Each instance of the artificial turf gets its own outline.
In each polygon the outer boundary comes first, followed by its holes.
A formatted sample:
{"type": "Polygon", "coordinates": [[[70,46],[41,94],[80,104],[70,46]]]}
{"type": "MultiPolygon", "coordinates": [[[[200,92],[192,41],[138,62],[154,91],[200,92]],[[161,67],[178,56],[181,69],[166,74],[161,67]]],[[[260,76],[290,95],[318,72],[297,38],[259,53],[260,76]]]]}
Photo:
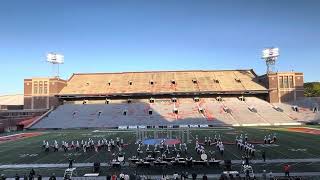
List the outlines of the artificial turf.
{"type": "MultiPolygon", "coordinates": [[[[56,139],[60,145],[62,140],[70,142],[73,140],[86,140],[90,138],[96,141],[105,138],[109,140],[118,137],[123,138],[125,144],[129,144],[123,150],[126,158],[136,155],[137,144],[136,143],[136,134],[135,130],[112,130],[94,131],[94,129],[82,129],[80,130],[41,130],[42,135],[14,141],[2,143],[0,145],[0,163],[5,164],[64,163],[68,163],[69,158],[74,158],[76,163],[97,162],[109,162],[118,151],[108,152],[105,150],[98,152],[88,152],[84,153],[83,151],[76,152],[73,149],[66,153],[61,150],[57,152],[50,151],[48,154],[41,148],[43,139],[52,143],[56,139]]],[[[190,129],[190,143],[188,143],[188,156],[192,155],[194,159],[200,159],[199,155],[194,151],[196,135],[201,143],[205,136],[214,138],[214,135],[221,136],[222,141],[234,143],[235,137],[241,134],[248,134],[249,141],[263,141],[265,135],[276,134],[278,140],[276,144],[271,146],[255,145],[257,151],[254,159],[262,159],[261,152],[265,151],[268,159],[299,159],[320,158],[320,135],[316,135],[301,133],[287,131],[287,127],[234,127],[230,128],[190,129]]],[[[215,146],[206,147],[206,151],[209,157],[213,156],[219,159],[240,160],[244,153],[240,151],[233,145],[225,145],[225,152],[223,158],[217,151],[215,146]]],[[[320,163],[295,163],[293,168],[297,171],[315,171],[320,168],[320,163]]],[[[267,169],[275,172],[282,171],[282,164],[256,164],[257,169],[267,169]]],[[[151,130],[146,133],[149,138],[153,138],[154,132],[151,130]]],[[[173,131],[172,138],[179,137],[179,131],[173,131]]],[[[312,128],[319,128],[319,126],[315,126],[312,128]]],[[[163,136],[167,136],[164,132],[163,136]]]]}

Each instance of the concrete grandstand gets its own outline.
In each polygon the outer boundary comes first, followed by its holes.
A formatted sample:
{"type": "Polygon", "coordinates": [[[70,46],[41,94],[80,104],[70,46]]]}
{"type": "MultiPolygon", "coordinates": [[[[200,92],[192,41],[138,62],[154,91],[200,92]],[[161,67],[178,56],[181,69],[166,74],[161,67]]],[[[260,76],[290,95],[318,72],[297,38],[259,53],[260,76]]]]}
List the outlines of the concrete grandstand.
{"type": "Polygon", "coordinates": [[[65,104],[60,106],[39,122],[35,124],[32,128],[70,128],[103,127],[112,128],[116,127],[145,126],[155,127],[188,125],[189,127],[193,125],[203,126],[204,125],[211,126],[222,125],[234,126],[283,125],[295,125],[299,123],[291,118],[283,112],[278,112],[269,104],[255,97],[251,97],[248,103],[241,101],[236,98],[224,98],[222,102],[219,102],[214,99],[208,98],[201,99],[199,103],[187,98],[177,100],[177,102],[171,102],[171,100],[156,99],[154,103],[146,103],[147,100],[141,100],[141,102],[123,103],[97,104],[65,104]],[[258,112],[251,112],[249,108],[254,104],[258,112]],[[227,107],[232,111],[230,113],[223,109],[227,107]],[[173,112],[175,108],[178,112],[173,112]]]}
{"type": "Polygon", "coordinates": [[[156,127],[196,127],[219,126],[256,126],[279,125],[300,125],[301,120],[310,121],[317,119],[318,113],[313,112],[312,108],[318,106],[318,102],[307,102],[303,98],[303,74],[294,72],[286,73],[273,73],[262,76],[258,76],[252,69],[247,70],[181,71],[126,72],[122,73],[97,73],[73,74],[70,79],[66,81],[58,78],[39,78],[25,79],[25,89],[24,100],[26,109],[46,108],[50,109],[47,114],[30,125],[31,128],[86,128],[90,127],[121,128],[156,127]],[[295,101],[291,105],[285,101],[295,101]]]}

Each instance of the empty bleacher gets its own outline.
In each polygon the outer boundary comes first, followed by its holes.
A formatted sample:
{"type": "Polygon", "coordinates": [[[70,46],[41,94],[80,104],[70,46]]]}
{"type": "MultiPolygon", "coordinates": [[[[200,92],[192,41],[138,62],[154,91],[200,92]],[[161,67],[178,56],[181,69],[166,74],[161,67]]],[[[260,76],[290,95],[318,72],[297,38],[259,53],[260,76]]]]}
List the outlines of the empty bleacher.
{"type": "Polygon", "coordinates": [[[49,114],[31,128],[88,128],[92,127],[99,128],[112,128],[122,126],[156,126],[179,125],[211,125],[215,126],[228,125],[234,126],[271,125],[296,123],[296,121],[288,117],[286,113],[277,111],[268,103],[255,97],[247,98],[245,102],[233,97],[228,97],[219,102],[212,98],[202,98],[197,101],[191,98],[177,98],[176,102],[171,99],[157,99],[151,104],[148,99],[132,100],[129,104],[127,100],[111,100],[109,104],[97,104],[88,102],[88,104],[77,104],[67,103],[60,106],[49,114]],[[249,110],[250,105],[256,107],[257,112],[253,112],[249,110]],[[224,107],[228,108],[231,112],[226,112],[224,107]]]}
{"type": "Polygon", "coordinates": [[[214,124],[222,124],[235,125],[239,125],[239,122],[232,117],[233,116],[223,110],[223,106],[224,106],[222,102],[219,102],[212,98],[201,99],[201,106],[205,108],[206,116],[209,120],[210,119],[216,123],[214,124]]]}
{"type": "Polygon", "coordinates": [[[304,121],[306,122],[315,120],[319,119],[319,111],[317,112],[313,112],[313,108],[318,105],[318,108],[320,103],[316,102],[318,101],[308,100],[301,100],[289,103],[277,103],[273,104],[281,108],[290,118],[295,120],[298,121],[304,121]],[[294,111],[294,107],[297,107],[298,111],[294,111]]]}
{"type": "Polygon", "coordinates": [[[288,123],[292,123],[292,119],[285,114],[285,113],[278,111],[269,103],[265,101],[258,98],[252,97],[247,97],[245,102],[250,108],[250,106],[255,108],[258,110],[257,113],[258,115],[268,123],[274,125],[284,124],[288,123]]]}
{"type": "Polygon", "coordinates": [[[265,120],[260,117],[255,113],[250,111],[246,103],[237,99],[238,98],[224,98],[224,100],[223,102],[225,106],[231,109],[231,114],[233,117],[233,118],[237,120],[239,124],[244,125],[262,125],[266,124],[265,120]]]}

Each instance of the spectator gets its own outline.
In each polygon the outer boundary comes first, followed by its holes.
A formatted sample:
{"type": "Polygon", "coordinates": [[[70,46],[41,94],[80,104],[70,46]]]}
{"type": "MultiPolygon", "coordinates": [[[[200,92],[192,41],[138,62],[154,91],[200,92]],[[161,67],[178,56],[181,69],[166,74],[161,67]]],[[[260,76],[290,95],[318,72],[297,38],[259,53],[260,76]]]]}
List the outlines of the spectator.
{"type": "Polygon", "coordinates": [[[106,180],[111,180],[111,177],[108,173],[106,176],[106,180]]]}
{"type": "Polygon", "coordinates": [[[208,178],[206,174],[204,174],[202,179],[204,180],[208,180],[208,178]]]}
{"type": "Polygon", "coordinates": [[[54,172],[51,177],[50,176],[49,180],[56,180],[56,177],[54,172]]]}
{"type": "Polygon", "coordinates": [[[35,174],[35,172],[33,168],[32,168],[29,174],[29,180],[32,180],[34,178],[35,174]]]}
{"type": "Polygon", "coordinates": [[[129,175],[127,174],[124,175],[124,180],[129,180],[129,175]]]}
{"type": "Polygon", "coordinates": [[[129,176],[129,179],[131,180],[135,180],[136,178],[135,174],[131,173],[129,176]]]}
{"type": "Polygon", "coordinates": [[[30,172],[28,179],[29,180],[33,180],[34,179],[34,175],[33,177],[31,173],[30,172]]]}
{"type": "Polygon", "coordinates": [[[250,174],[249,169],[246,169],[245,172],[245,177],[248,179],[250,179],[250,174]]]}
{"type": "Polygon", "coordinates": [[[136,176],[136,180],[141,180],[141,176],[137,174],[134,176],[136,176]]]}
{"type": "Polygon", "coordinates": [[[220,178],[218,179],[220,180],[224,180],[229,178],[224,174],[221,174],[220,178]]]}
{"type": "Polygon", "coordinates": [[[42,180],[42,176],[39,174],[37,178],[38,180],[42,180]]]}
{"type": "Polygon", "coordinates": [[[241,178],[240,174],[236,174],[236,178],[234,179],[238,180],[241,180],[241,178]]]}
{"type": "Polygon", "coordinates": [[[249,165],[249,158],[246,154],[244,158],[245,160],[245,165],[249,165]]]}
{"type": "Polygon", "coordinates": [[[140,178],[142,180],[146,180],[147,179],[145,175],[141,175],[140,178]]]}
{"type": "Polygon", "coordinates": [[[28,176],[25,174],[24,176],[24,180],[28,180],[28,176]]]}
{"type": "Polygon", "coordinates": [[[113,174],[111,178],[111,180],[117,180],[117,178],[116,174],[113,174]]]}
{"type": "Polygon", "coordinates": [[[69,161],[69,168],[72,168],[73,166],[73,164],[74,160],[70,158],[69,161]]]}
{"type": "Polygon", "coordinates": [[[267,178],[266,170],[263,170],[262,176],[262,180],[266,180],[267,178]]]}
{"type": "Polygon", "coordinates": [[[182,180],[186,179],[184,177],[184,172],[181,172],[180,179],[182,180]]]}
{"type": "Polygon", "coordinates": [[[266,152],[264,150],[262,153],[262,157],[264,162],[266,161],[266,152]]]}
{"type": "Polygon", "coordinates": [[[6,180],[6,178],[4,174],[1,174],[0,179],[1,180],[6,180]]]}
{"type": "Polygon", "coordinates": [[[19,180],[20,178],[18,174],[15,175],[15,180],[19,180]]]}
{"type": "Polygon", "coordinates": [[[290,165],[286,164],[288,165],[284,165],[285,176],[288,177],[290,177],[289,173],[290,171],[290,165]]]}
{"type": "Polygon", "coordinates": [[[270,170],[269,175],[269,179],[273,179],[273,174],[270,170]]]}
{"type": "Polygon", "coordinates": [[[122,173],[121,172],[119,176],[120,180],[125,180],[125,175],[122,173]]]}
{"type": "Polygon", "coordinates": [[[194,172],[193,174],[192,172],[192,179],[195,180],[196,180],[197,176],[198,175],[194,172]]]}
{"type": "Polygon", "coordinates": [[[164,174],[163,173],[161,180],[169,180],[168,176],[164,174]]]}
{"type": "Polygon", "coordinates": [[[176,171],[173,175],[173,179],[176,180],[180,179],[179,178],[179,176],[177,172],[176,171]]]}
{"type": "Polygon", "coordinates": [[[189,178],[189,176],[188,172],[185,172],[184,174],[184,178],[187,179],[189,178]]]}

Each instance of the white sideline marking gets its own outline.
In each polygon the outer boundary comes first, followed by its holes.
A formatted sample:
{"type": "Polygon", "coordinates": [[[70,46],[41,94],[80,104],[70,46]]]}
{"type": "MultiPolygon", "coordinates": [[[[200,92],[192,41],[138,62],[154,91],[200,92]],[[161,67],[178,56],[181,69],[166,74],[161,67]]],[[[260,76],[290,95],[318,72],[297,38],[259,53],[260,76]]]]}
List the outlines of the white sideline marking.
{"type": "Polygon", "coordinates": [[[292,148],[287,150],[290,150],[288,151],[297,152],[306,152],[308,150],[306,149],[296,149],[292,148]]]}
{"type": "Polygon", "coordinates": [[[242,124],[242,126],[258,126],[258,124],[242,124]]]}
{"type": "Polygon", "coordinates": [[[259,123],[259,126],[271,126],[271,124],[269,123],[259,123]]]}
{"type": "Polygon", "coordinates": [[[283,125],[287,126],[294,125],[302,125],[302,123],[274,123],[275,126],[283,125]]]}
{"type": "Polygon", "coordinates": [[[21,158],[30,157],[35,157],[39,155],[37,154],[19,154],[20,159],[21,158]]]}
{"type": "Polygon", "coordinates": [[[266,123],[260,123],[256,124],[232,124],[233,127],[237,127],[241,126],[245,127],[256,126],[273,126],[271,125],[278,126],[293,126],[302,125],[302,123],[272,123],[274,124],[266,123]]]}
{"type": "Polygon", "coordinates": [[[18,134],[14,134],[5,136],[0,136],[0,138],[7,138],[19,135],[25,134],[27,133],[16,133],[18,134]]]}

